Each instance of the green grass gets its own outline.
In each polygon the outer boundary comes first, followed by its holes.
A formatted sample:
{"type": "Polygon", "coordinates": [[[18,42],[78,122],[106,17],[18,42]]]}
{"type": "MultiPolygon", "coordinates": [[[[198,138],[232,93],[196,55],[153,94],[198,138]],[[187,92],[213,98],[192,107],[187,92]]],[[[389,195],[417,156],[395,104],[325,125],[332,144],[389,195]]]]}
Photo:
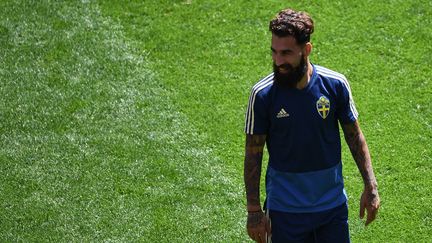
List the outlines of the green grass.
{"type": "Polygon", "coordinates": [[[346,74],[350,81],[363,129],[371,151],[382,200],[382,206],[378,220],[366,229],[358,218],[358,201],[362,186],[360,176],[345,146],[343,155],[346,187],[349,195],[351,235],[353,242],[428,242],[432,233],[432,105],[431,60],[432,6],[429,1],[314,1],[139,1],[46,1],[1,1],[0,6],[0,194],[0,241],[131,241],[154,242],[245,242],[245,203],[242,179],[243,149],[243,121],[250,87],[270,71],[268,20],[280,9],[289,6],[309,11],[316,23],[312,61],[346,74]]]}

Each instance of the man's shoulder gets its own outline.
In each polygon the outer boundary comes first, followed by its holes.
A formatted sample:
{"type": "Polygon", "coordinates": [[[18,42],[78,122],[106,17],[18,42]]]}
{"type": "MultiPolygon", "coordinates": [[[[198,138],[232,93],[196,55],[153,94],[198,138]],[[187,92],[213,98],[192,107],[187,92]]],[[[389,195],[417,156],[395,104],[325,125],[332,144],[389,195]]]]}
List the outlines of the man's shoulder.
{"type": "Polygon", "coordinates": [[[253,86],[251,92],[253,93],[251,94],[265,93],[271,88],[274,82],[274,74],[273,72],[262,78],[253,86]]]}
{"type": "Polygon", "coordinates": [[[336,80],[344,82],[347,82],[347,78],[343,74],[325,67],[318,65],[314,65],[317,74],[322,77],[325,77],[332,80],[336,80]]]}

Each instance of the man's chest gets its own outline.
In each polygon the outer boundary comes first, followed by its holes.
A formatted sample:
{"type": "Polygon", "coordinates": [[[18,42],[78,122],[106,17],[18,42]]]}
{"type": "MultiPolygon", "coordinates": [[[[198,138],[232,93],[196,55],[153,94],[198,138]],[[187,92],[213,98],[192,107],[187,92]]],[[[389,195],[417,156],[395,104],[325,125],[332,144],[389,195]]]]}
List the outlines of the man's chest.
{"type": "Polygon", "coordinates": [[[272,97],[272,101],[268,110],[269,112],[270,123],[274,125],[299,125],[303,124],[316,125],[320,125],[334,119],[336,108],[336,102],[334,97],[328,93],[322,92],[306,93],[296,92],[278,92],[272,97]]]}

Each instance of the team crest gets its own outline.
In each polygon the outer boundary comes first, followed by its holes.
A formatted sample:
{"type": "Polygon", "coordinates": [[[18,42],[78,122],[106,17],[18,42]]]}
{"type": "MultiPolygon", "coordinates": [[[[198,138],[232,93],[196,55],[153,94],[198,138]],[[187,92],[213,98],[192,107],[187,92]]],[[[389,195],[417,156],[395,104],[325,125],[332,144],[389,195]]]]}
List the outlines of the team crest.
{"type": "Polygon", "coordinates": [[[324,119],[327,117],[330,112],[330,102],[328,98],[324,96],[321,96],[316,103],[316,107],[318,112],[320,116],[324,119]]]}

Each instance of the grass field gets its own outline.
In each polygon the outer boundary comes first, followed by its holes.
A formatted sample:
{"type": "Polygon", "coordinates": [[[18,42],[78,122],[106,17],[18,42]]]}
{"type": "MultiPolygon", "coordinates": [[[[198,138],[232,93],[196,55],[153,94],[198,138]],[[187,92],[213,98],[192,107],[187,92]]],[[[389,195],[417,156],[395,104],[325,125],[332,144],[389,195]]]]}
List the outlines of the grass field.
{"type": "Polygon", "coordinates": [[[383,204],[378,219],[366,229],[358,216],[358,202],[362,187],[361,178],[345,145],[343,154],[345,181],[349,199],[351,237],[353,242],[429,242],[432,231],[432,89],[431,74],[432,2],[424,0],[360,1],[197,1],[193,0],[165,1],[5,1],[0,1],[0,174],[0,242],[95,242],[104,241],[127,242],[249,242],[245,230],[245,201],[243,185],[244,115],[251,86],[271,70],[268,22],[277,11],[288,6],[308,11],[315,20],[316,28],[312,40],[314,46],[311,61],[346,74],[350,82],[362,126],[370,148],[383,204]]]}

